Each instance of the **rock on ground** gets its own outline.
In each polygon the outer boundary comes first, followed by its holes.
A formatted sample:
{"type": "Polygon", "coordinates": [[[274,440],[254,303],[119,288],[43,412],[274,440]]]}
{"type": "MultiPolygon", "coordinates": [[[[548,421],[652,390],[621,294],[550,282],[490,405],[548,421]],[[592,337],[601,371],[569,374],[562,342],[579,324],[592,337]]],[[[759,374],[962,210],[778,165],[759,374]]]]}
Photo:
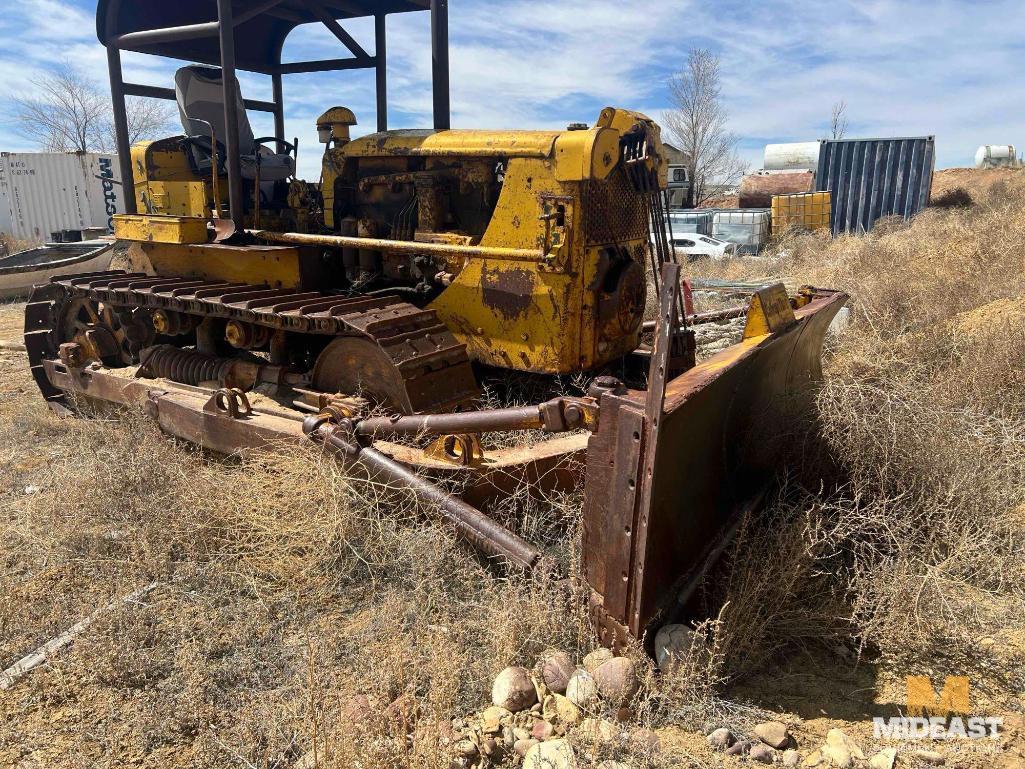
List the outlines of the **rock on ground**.
{"type": "Polygon", "coordinates": [[[537,702],[537,692],[529,672],[523,667],[512,666],[506,668],[496,677],[492,690],[492,700],[495,706],[514,712],[528,709],[537,702]]]}
{"type": "Polygon", "coordinates": [[[732,732],[726,728],[720,728],[714,730],[707,735],[706,739],[709,745],[715,749],[722,750],[729,748],[735,744],[736,739],[732,732]]]}
{"type": "Polygon", "coordinates": [[[758,724],[754,728],[754,734],[764,743],[775,749],[783,749],[789,744],[790,740],[789,727],[781,722],[775,721],[771,721],[758,724]]]}
{"type": "Polygon", "coordinates": [[[624,657],[614,657],[593,670],[592,675],[599,694],[606,700],[615,705],[621,705],[634,696],[638,691],[640,684],[635,665],[633,661],[624,657]]]}
{"type": "Polygon", "coordinates": [[[871,758],[869,762],[870,769],[893,769],[896,760],[897,752],[896,748],[890,747],[882,750],[871,758]]]}
{"type": "Polygon", "coordinates": [[[559,694],[565,694],[567,684],[575,669],[575,665],[569,655],[563,651],[552,651],[543,656],[539,664],[539,670],[541,678],[550,691],[559,694]]]}
{"type": "Polygon", "coordinates": [[[817,766],[824,763],[843,769],[850,769],[854,764],[854,760],[865,760],[865,755],[856,742],[840,729],[833,728],[828,732],[825,744],[805,761],[805,766],[817,766]],[[814,758],[818,753],[818,763],[808,763],[814,758]]]}
{"type": "Polygon", "coordinates": [[[745,740],[737,742],[731,746],[726,751],[726,755],[746,755],[750,750],[752,746],[751,742],[745,740]]]}
{"type": "Polygon", "coordinates": [[[751,747],[748,755],[751,760],[762,763],[771,764],[775,762],[775,750],[767,745],[763,744],[756,744],[751,747]]]}
{"type": "Polygon", "coordinates": [[[943,754],[935,751],[923,750],[916,750],[913,755],[918,759],[928,764],[940,766],[945,764],[945,758],[943,754]]]}
{"type": "Polygon", "coordinates": [[[513,749],[516,754],[521,757],[525,757],[531,748],[539,744],[537,740],[530,738],[524,739],[517,740],[514,744],[513,749]]]}
{"type": "Polygon", "coordinates": [[[589,708],[597,700],[597,686],[591,674],[582,669],[577,669],[569,680],[566,691],[566,696],[575,706],[585,709],[589,708]]]}
{"type": "Polygon", "coordinates": [[[610,649],[604,648],[598,648],[586,655],[583,660],[583,668],[589,672],[593,672],[599,666],[612,659],[615,655],[610,649]]]}
{"type": "Polygon", "coordinates": [[[495,705],[485,709],[481,715],[481,719],[483,731],[488,734],[498,733],[501,729],[503,719],[508,717],[512,714],[508,709],[495,705]]]}
{"type": "Polygon", "coordinates": [[[538,741],[544,741],[550,739],[554,732],[554,728],[552,724],[543,720],[535,721],[531,729],[531,737],[538,741]]]}
{"type": "Polygon", "coordinates": [[[579,708],[565,696],[557,694],[552,694],[545,698],[542,710],[542,716],[545,720],[562,723],[568,726],[572,726],[578,723],[582,716],[579,708]]]}
{"type": "Polygon", "coordinates": [[[578,733],[582,736],[594,742],[603,743],[609,743],[615,741],[619,733],[619,729],[611,722],[604,719],[586,718],[581,723],[578,729],[578,733]]]}
{"type": "Polygon", "coordinates": [[[479,753],[477,745],[472,741],[468,739],[464,739],[457,742],[453,747],[453,753],[458,757],[470,759],[476,758],[479,753]]]}
{"type": "Polygon", "coordinates": [[[523,769],[576,769],[575,758],[571,747],[565,739],[556,739],[534,745],[526,753],[523,763],[523,769]]]}
{"type": "Polygon", "coordinates": [[[690,628],[682,624],[670,624],[662,627],[657,633],[655,638],[654,647],[656,662],[660,669],[675,660],[682,658],[687,654],[695,639],[695,634],[690,628]]]}

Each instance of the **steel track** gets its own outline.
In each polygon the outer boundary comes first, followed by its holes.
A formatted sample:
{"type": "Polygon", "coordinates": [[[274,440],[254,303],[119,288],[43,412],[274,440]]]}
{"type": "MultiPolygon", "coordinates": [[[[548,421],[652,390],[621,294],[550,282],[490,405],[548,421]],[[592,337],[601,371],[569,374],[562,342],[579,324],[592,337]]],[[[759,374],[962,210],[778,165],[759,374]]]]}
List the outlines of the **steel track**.
{"type": "Polygon", "coordinates": [[[69,301],[82,297],[114,307],[160,309],[202,317],[235,320],[289,333],[327,337],[361,337],[377,345],[400,373],[410,392],[417,394],[416,411],[444,412],[473,398],[479,392],[464,344],[459,343],[433,311],[420,309],[393,296],[357,297],[330,296],[319,292],[270,288],[266,286],[179,277],[155,277],[122,271],[104,272],[53,278],[50,284],[35,287],[26,308],[25,341],[33,375],[47,401],[63,403],[63,393],[49,382],[42,365],[43,359],[57,359],[61,340],[61,321],[69,301]]]}

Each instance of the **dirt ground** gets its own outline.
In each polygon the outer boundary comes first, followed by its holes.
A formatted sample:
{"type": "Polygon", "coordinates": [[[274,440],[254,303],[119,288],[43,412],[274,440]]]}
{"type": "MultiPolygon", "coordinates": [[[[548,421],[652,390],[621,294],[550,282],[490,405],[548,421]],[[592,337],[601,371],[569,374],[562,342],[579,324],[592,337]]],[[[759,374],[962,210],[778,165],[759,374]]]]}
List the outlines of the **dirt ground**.
{"type": "MultiPolygon", "coordinates": [[[[565,587],[504,575],[473,558],[429,517],[343,479],[335,464],[301,448],[283,447],[275,456],[212,457],[164,437],[144,419],[132,414],[61,420],[47,412],[26,369],[25,354],[4,344],[0,351],[0,663],[4,668],[98,609],[109,606],[68,648],[0,694],[0,767],[251,767],[450,766],[438,734],[489,704],[491,680],[506,664],[532,665],[545,648],[558,647],[580,658],[595,646],[579,596],[565,587]],[[394,712],[405,696],[417,703],[413,730],[368,728],[368,711],[394,712]],[[152,589],[129,603],[118,599],[148,585],[152,589]]],[[[822,406],[834,445],[846,452],[857,494],[832,496],[801,488],[777,506],[748,549],[734,554],[722,579],[735,614],[722,664],[682,682],[651,674],[631,725],[654,727],[662,742],[658,756],[615,755],[623,767],[743,767],[752,761],[712,751],[702,729],[726,725],[739,733],[768,718],[790,725],[803,761],[838,727],[871,754],[887,743],[873,737],[872,718],[906,711],[905,675],[971,675],[974,707],[1018,724],[1025,664],[1022,467],[1023,350],[1019,349],[1025,224],[1004,222],[1007,211],[998,200],[977,211],[930,212],[912,226],[870,238],[789,243],[786,260],[709,265],[700,277],[738,280],[771,274],[850,290],[856,320],[827,344],[828,389],[822,406]],[[895,548],[886,537],[905,521],[909,528],[895,548]],[[919,541],[924,519],[940,533],[919,541]],[[918,611],[921,600],[933,601],[935,618],[918,611]]],[[[1003,740],[901,743],[897,767],[925,767],[915,749],[939,750],[950,767],[1022,768],[1021,733],[1003,740]]],[[[542,532],[552,554],[572,567],[579,495],[519,511],[524,532],[542,532]]],[[[938,189],[965,185],[979,202],[1019,177],[956,171],[937,174],[938,189]]],[[[0,341],[20,342],[22,303],[0,305],[0,341]]]]}
{"type": "Polygon", "coordinates": [[[990,192],[994,186],[1005,185],[1021,178],[1022,169],[998,168],[981,170],[970,168],[952,168],[935,171],[931,192],[933,198],[937,198],[960,186],[976,196],[983,197],[990,192]]]}

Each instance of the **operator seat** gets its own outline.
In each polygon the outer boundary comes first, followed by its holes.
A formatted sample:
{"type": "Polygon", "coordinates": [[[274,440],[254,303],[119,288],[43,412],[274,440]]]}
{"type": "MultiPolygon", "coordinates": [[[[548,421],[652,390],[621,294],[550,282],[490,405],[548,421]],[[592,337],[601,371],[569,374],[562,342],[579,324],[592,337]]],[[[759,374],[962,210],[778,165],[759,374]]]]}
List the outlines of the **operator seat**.
{"type": "MultiPolygon", "coordinates": [[[[193,161],[199,173],[209,173],[212,163],[210,149],[210,125],[213,126],[218,146],[218,165],[223,167],[225,138],[224,109],[221,69],[191,65],[179,69],[175,75],[175,89],[181,122],[186,135],[190,137],[205,137],[205,142],[192,141],[191,148],[193,161]]],[[[243,178],[253,180],[257,173],[257,153],[259,153],[259,175],[261,183],[285,180],[295,173],[295,161],[291,155],[274,153],[256,140],[245,110],[242,95],[236,78],[234,90],[237,103],[238,128],[241,172],[243,178]]],[[[259,141],[273,141],[268,137],[259,141]]]]}

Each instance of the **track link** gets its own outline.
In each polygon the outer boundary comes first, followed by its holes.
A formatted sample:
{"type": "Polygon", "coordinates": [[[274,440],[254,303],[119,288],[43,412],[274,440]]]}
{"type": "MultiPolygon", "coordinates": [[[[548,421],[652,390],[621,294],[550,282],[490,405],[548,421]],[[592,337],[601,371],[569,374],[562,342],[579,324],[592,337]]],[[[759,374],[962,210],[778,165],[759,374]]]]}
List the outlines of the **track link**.
{"type": "Polygon", "coordinates": [[[446,412],[474,398],[479,392],[466,350],[431,310],[422,310],[393,296],[355,297],[331,296],[318,292],[181,277],[156,277],[122,271],[109,271],[71,276],[55,276],[49,284],[34,288],[26,309],[25,340],[33,375],[47,401],[63,403],[63,394],[49,382],[41,361],[58,357],[61,319],[66,302],[81,296],[115,307],[140,307],[243,322],[293,333],[333,337],[356,336],[372,341],[383,350],[406,383],[416,412],[446,412]]]}

